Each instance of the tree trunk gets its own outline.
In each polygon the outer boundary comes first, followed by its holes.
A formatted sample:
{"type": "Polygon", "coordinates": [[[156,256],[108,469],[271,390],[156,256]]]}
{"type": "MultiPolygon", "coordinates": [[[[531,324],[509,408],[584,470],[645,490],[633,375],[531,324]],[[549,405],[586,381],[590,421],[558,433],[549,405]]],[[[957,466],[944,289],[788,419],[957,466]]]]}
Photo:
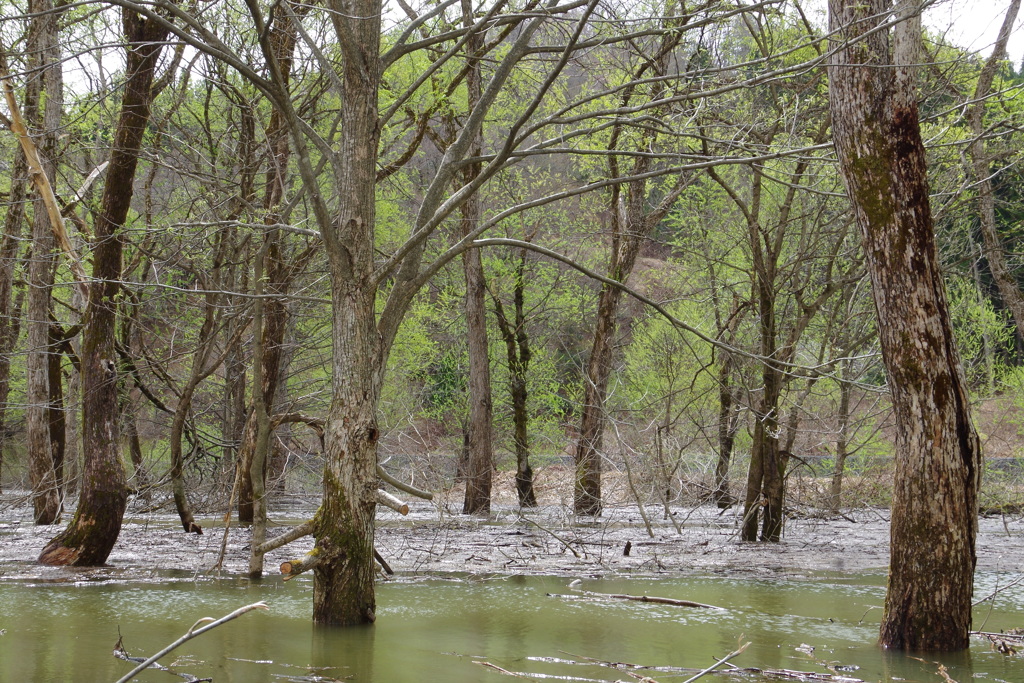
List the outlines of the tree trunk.
{"type": "Polygon", "coordinates": [[[326,231],[324,238],[330,264],[333,314],[332,399],[325,431],[324,498],[315,520],[316,548],[324,558],[314,571],[314,621],[319,624],[350,625],[373,622],[376,618],[373,548],[376,508],[378,427],[376,414],[384,356],[375,316],[376,288],[371,286],[375,255],[374,245],[376,164],[379,134],[377,101],[380,84],[380,4],[375,0],[334,0],[331,4],[337,34],[351,37],[342,73],[345,90],[336,174],[340,207],[334,230],[326,231]]]}
{"type": "MultiPolygon", "coordinates": [[[[51,524],[59,522],[61,511],[61,494],[55,469],[55,454],[52,449],[49,406],[51,398],[49,354],[50,350],[51,316],[50,303],[54,278],[54,238],[49,216],[42,199],[35,201],[32,234],[32,260],[29,267],[27,378],[27,398],[26,421],[35,524],[51,524]]],[[[30,44],[32,48],[32,65],[43,70],[29,87],[25,109],[29,125],[38,125],[42,132],[36,143],[46,174],[52,185],[55,175],[56,145],[61,123],[63,96],[60,50],[58,43],[58,17],[50,0],[34,0],[28,9],[33,15],[30,27],[30,44]],[[46,107],[40,111],[43,101],[46,107]]]]}
{"type": "Polygon", "coordinates": [[[950,323],[928,198],[926,157],[919,128],[913,65],[917,63],[921,38],[920,15],[896,23],[890,48],[888,0],[830,0],[830,27],[836,34],[829,70],[831,108],[840,169],[860,227],[872,282],[881,345],[896,419],[896,468],[891,527],[891,561],[880,643],[885,647],[913,650],[961,650],[969,646],[981,453],[979,440],[971,421],[968,394],[950,323]]]}
{"type": "Polygon", "coordinates": [[[715,474],[715,486],[712,496],[713,502],[721,509],[725,509],[736,503],[736,498],[730,493],[729,470],[739,423],[739,406],[735,396],[736,389],[733,385],[733,368],[734,362],[730,353],[720,349],[721,358],[719,372],[719,408],[718,441],[719,448],[715,474]]]}
{"type": "Polygon", "coordinates": [[[62,373],[63,346],[66,342],[63,329],[54,321],[50,326],[49,339],[50,343],[47,360],[48,390],[47,418],[54,482],[58,499],[58,518],[63,509],[63,500],[65,493],[64,473],[67,438],[62,373]]]}
{"type": "MultiPolygon", "coordinates": [[[[616,329],[615,316],[621,296],[620,289],[604,285],[600,294],[592,346],[585,374],[585,385],[579,436],[575,457],[576,474],[574,492],[574,512],[579,515],[599,515],[602,507],[601,486],[604,410],[607,387],[611,372],[612,352],[612,342],[616,329]]],[[[625,272],[626,277],[631,269],[632,264],[625,272]]]]}
{"type": "Polygon", "coordinates": [[[118,537],[127,500],[126,480],[119,452],[118,390],[115,339],[116,298],[122,273],[122,240],[120,232],[130,209],[139,152],[150,115],[153,77],[167,31],[155,21],[144,19],[129,10],[122,10],[123,30],[129,43],[126,50],[126,81],[99,213],[96,220],[93,256],[93,283],[89,285],[89,296],[82,342],[82,442],[85,461],[82,488],[75,516],[67,528],[45,546],[39,557],[41,564],[93,566],[104,564],[118,537]]]}
{"type": "Polygon", "coordinates": [[[533,472],[530,462],[530,452],[528,436],[528,390],[527,379],[531,354],[526,324],[524,299],[526,252],[521,250],[513,293],[515,317],[511,322],[507,317],[503,306],[497,296],[493,297],[496,317],[501,335],[506,347],[506,353],[509,370],[510,396],[513,408],[513,437],[517,468],[515,482],[519,504],[523,507],[536,507],[537,502],[533,484],[533,472]]]}
{"type": "MultiPolygon", "coordinates": [[[[486,314],[486,289],[481,254],[476,248],[463,253],[463,265],[466,288],[464,307],[466,317],[469,370],[468,392],[469,408],[467,437],[468,457],[466,470],[463,514],[484,514],[489,512],[494,464],[492,432],[492,397],[486,314]]],[[[479,58],[477,54],[483,47],[483,37],[478,31],[471,31],[465,45],[467,57],[466,73],[467,111],[473,111],[480,101],[482,84],[479,58]]],[[[460,206],[462,235],[469,235],[481,221],[482,215],[479,195],[475,193],[460,206]]],[[[467,164],[461,176],[465,186],[473,183],[480,174],[481,162],[474,161],[467,164]]],[[[474,22],[472,0],[461,0],[463,27],[470,31],[474,22]]],[[[480,157],[482,128],[477,130],[469,150],[470,157],[480,157]]]]}
{"type": "MultiPolygon", "coordinates": [[[[270,459],[270,435],[261,433],[262,426],[269,425],[278,392],[284,347],[289,317],[286,299],[297,268],[285,260],[282,231],[267,229],[258,258],[262,260],[256,267],[266,274],[266,283],[259,282],[255,286],[272,296],[261,303],[261,331],[253,364],[260,363],[259,371],[254,370],[253,395],[253,409],[249,412],[239,448],[239,460],[242,471],[238,509],[240,524],[254,523],[256,488],[265,495],[268,466],[270,459]],[[260,467],[252,467],[256,459],[262,463],[260,467]],[[252,479],[253,473],[261,479],[258,483],[252,479]],[[256,373],[263,379],[256,382],[256,373]]],[[[271,164],[266,176],[263,203],[265,223],[271,226],[279,221],[279,206],[284,196],[290,153],[288,130],[282,112],[276,109],[271,114],[267,130],[271,164]]],[[[296,28],[291,18],[284,17],[274,23],[269,39],[282,75],[282,88],[288,86],[296,39],[296,28]]]]}
{"type": "Polygon", "coordinates": [[[845,466],[849,448],[849,428],[852,385],[850,381],[850,368],[852,361],[848,358],[844,358],[840,364],[839,378],[840,382],[840,398],[837,417],[838,422],[836,438],[835,464],[830,486],[829,501],[830,508],[834,512],[839,511],[845,466]]]}
{"type": "MultiPolygon", "coordinates": [[[[740,411],[739,390],[734,384],[738,368],[734,355],[725,349],[716,349],[719,361],[718,383],[719,389],[718,453],[715,474],[715,486],[712,496],[713,502],[721,509],[727,509],[739,501],[730,491],[729,471],[739,424],[740,411]]],[[[709,260],[709,272],[714,292],[716,325],[719,331],[718,339],[730,345],[734,343],[736,332],[744,314],[744,306],[738,296],[734,295],[728,318],[723,322],[719,310],[717,288],[717,277],[714,266],[709,260]]]]}
{"type": "MultiPolygon", "coordinates": [[[[604,420],[604,406],[612,365],[612,344],[616,331],[616,316],[622,290],[605,284],[600,292],[593,344],[584,379],[585,389],[579,441],[577,445],[574,508],[575,514],[596,515],[601,513],[601,456],[604,420]]],[[[651,169],[651,158],[644,153],[635,159],[629,172],[638,178],[626,183],[626,197],[622,199],[619,185],[612,185],[608,206],[612,221],[612,245],[608,276],[624,284],[632,272],[641,247],[654,228],[668,212],[689,183],[687,174],[679,174],[673,186],[659,189],[660,201],[656,203],[648,194],[648,185],[643,176],[651,169]]],[[[635,82],[624,90],[619,102],[626,107],[638,90],[637,81],[652,76],[648,94],[651,101],[660,100],[666,87],[659,77],[666,75],[671,58],[683,35],[682,31],[666,30],[649,54],[642,54],[633,76],[635,82]]],[[[678,29],[690,19],[682,8],[668,2],[662,23],[665,29],[678,29]],[[678,10],[683,16],[673,16],[678,10]]],[[[634,140],[635,149],[654,149],[659,134],[648,128],[640,140],[634,140]]],[[[618,150],[624,127],[616,124],[609,142],[609,151],[618,150]]],[[[619,154],[609,156],[609,178],[620,178],[619,154]]]]}

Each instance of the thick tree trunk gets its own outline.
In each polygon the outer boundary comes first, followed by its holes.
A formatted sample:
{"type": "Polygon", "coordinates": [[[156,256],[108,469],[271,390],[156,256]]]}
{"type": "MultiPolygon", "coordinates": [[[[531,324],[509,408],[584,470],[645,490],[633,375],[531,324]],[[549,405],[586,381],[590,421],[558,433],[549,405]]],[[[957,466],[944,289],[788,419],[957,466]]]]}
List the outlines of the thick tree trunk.
{"type": "MultiPolygon", "coordinates": [[[[604,415],[604,407],[612,361],[612,342],[617,328],[615,317],[621,295],[619,289],[605,285],[600,294],[592,346],[585,375],[585,385],[579,437],[575,457],[576,474],[574,492],[574,513],[581,515],[599,515],[602,507],[601,486],[604,415]]],[[[633,267],[631,262],[628,269],[624,269],[623,281],[633,267]]]]}
{"type": "MultiPolygon", "coordinates": [[[[493,469],[492,418],[492,404],[483,270],[479,251],[475,249],[466,252],[463,259],[466,282],[466,293],[465,306],[469,355],[469,414],[467,432],[468,458],[465,476],[464,514],[480,514],[489,512],[493,469]]],[[[469,214],[480,214],[475,208],[479,205],[474,196],[464,207],[463,220],[475,227],[477,220],[469,214]]]]}
{"type": "Polygon", "coordinates": [[[63,348],[66,342],[63,329],[54,321],[50,326],[49,339],[50,343],[47,361],[48,387],[47,418],[54,481],[58,498],[58,516],[62,510],[65,491],[65,461],[67,440],[62,370],[63,348]]]}
{"type": "MultiPolygon", "coordinates": [[[[759,319],[760,353],[762,357],[762,386],[754,420],[751,460],[748,475],[741,537],[745,541],[762,540],[776,542],[781,539],[784,490],[784,474],[778,441],[779,425],[779,403],[784,383],[782,370],[775,361],[780,352],[777,340],[778,333],[775,309],[777,299],[775,289],[777,250],[767,254],[761,246],[762,238],[755,212],[749,226],[751,248],[754,258],[755,289],[759,319]],[[761,521],[760,536],[757,530],[761,521]]],[[[755,180],[755,188],[760,188],[760,174],[755,180]]],[[[752,205],[760,206],[756,198],[752,205]]]]}
{"type": "Polygon", "coordinates": [[[919,60],[920,16],[896,22],[891,48],[890,31],[880,24],[888,20],[888,0],[830,0],[830,28],[837,32],[829,70],[831,108],[840,168],[862,233],[878,319],[878,328],[896,419],[896,473],[891,528],[891,562],[880,640],[882,646],[910,650],[960,650],[969,646],[981,453],[979,440],[971,422],[968,394],[951,328],[928,198],[926,157],[919,129],[913,66],[919,60]]]}
{"type": "Polygon", "coordinates": [[[323,502],[314,522],[317,548],[323,559],[314,571],[314,621],[321,624],[348,625],[373,622],[375,618],[373,547],[377,483],[377,442],[376,403],[379,390],[378,337],[374,323],[374,296],[355,287],[342,288],[335,285],[334,313],[333,399],[325,432],[326,457],[323,502]]]}
{"type": "Polygon", "coordinates": [[[129,10],[122,10],[124,33],[129,42],[126,57],[126,81],[100,208],[95,227],[95,243],[93,253],[93,282],[90,286],[81,351],[82,375],[82,443],[85,462],[82,489],[74,518],[66,529],[46,545],[39,556],[41,564],[95,566],[105,562],[119,534],[127,499],[126,481],[119,451],[119,414],[115,338],[116,298],[122,273],[122,241],[119,233],[130,209],[139,152],[150,114],[153,76],[167,30],[154,21],[143,19],[129,10]]]}
{"type": "Polygon", "coordinates": [[[385,353],[377,330],[375,309],[376,289],[371,286],[375,255],[374,248],[376,163],[379,134],[377,102],[380,79],[379,50],[381,25],[380,4],[375,0],[335,0],[331,4],[337,34],[351,37],[342,74],[346,95],[343,105],[336,174],[340,206],[335,228],[324,235],[331,271],[333,326],[332,386],[333,397],[325,430],[325,460],[323,501],[315,519],[316,550],[324,557],[314,570],[314,621],[319,624],[344,625],[372,623],[376,617],[373,550],[377,483],[377,444],[379,435],[376,414],[385,353]]]}

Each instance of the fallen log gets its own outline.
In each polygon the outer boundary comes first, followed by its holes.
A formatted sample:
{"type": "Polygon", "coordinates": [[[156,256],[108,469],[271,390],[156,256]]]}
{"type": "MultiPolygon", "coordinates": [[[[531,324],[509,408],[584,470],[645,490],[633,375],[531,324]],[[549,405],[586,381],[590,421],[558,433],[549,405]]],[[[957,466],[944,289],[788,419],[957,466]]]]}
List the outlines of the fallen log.
{"type": "Polygon", "coordinates": [[[547,596],[565,599],[597,599],[624,600],[694,608],[711,609],[724,609],[716,606],[697,602],[645,595],[641,596],[622,594],[608,594],[586,591],[578,591],[573,594],[558,594],[548,593],[547,596]]]}

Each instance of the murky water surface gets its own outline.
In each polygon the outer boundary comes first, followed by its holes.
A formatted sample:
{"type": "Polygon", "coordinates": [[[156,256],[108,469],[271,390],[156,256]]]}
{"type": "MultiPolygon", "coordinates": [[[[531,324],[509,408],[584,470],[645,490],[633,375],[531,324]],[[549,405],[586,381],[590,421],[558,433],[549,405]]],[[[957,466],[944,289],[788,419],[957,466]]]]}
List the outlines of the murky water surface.
{"type": "MultiPolygon", "coordinates": [[[[746,641],[753,644],[734,661],[737,666],[830,673],[871,681],[941,682],[940,661],[954,680],[1024,683],[1024,657],[1007,657],[991,650],[987,642],[977,638],[969,655],[915,658],[883,653],[874,646],[884,593],[882,575],[765,580],[716,577],[585,579],[575,588],[593,592],[643,594],[710,603],[723,609],[706,610],[647,603],[569,599],[548,594],[573,594],[565,578],[406,577],[379,586],[377,626],[353,629],[315,629],[310,623],[312,584],[306,576],[284,584],[276,577],[256,585],[241,579],[195,580],[191,577],[163,577],[155,583],[100,581],[63,572],[60,582],[0,582],[0,681],[115,681],[132,667],[111,654],[120,634],[130,655],[149,655],[173,641],[201,617],[220,617],[243,605],[263,600],[271,610],[249,613],[187,643],[162,661],[176,672],[211,678],[218,683],[274,681],[480,682],[514,680],[493,667],[558,680],[633,680],[628,673],[591,663],[587,659],[665,667],[705,668],[746,641]]],[[[1014,586],[977,610],[974,625],[989,631],[1024,625],[1024,586],[1014,586]]],[[[980,574],[977,593],[981,597],[1014,580],[1014,574],[980,574]]],[[[636,671],[662,682],[687,680],[694,672],[663,670],[636,671]]],[[[139,681],[165,683],[184,680],[170,673],[151,670],[135,678],[139,681]]],[[[706,677],[703,681],[776,680],[749,673],[706,677]]]]}

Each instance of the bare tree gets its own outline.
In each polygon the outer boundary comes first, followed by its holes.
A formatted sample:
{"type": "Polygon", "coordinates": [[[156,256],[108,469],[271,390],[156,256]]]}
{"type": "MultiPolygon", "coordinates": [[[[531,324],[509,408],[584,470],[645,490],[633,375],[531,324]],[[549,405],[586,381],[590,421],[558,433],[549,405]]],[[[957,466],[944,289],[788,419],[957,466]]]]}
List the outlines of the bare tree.
{"type": "Polygon", "coordinates": [[[67,527],[44,547],[39,556],[40,563],[55,565],[95,566],[105,562],[118,537],[127,500],[126,482],[119,450],[119,406],[115,342],[116,300],[121,281],[123,243],[120,234],[130,208],[139,153],[150,114],[154,76],[167,31],[162,21],[144,18],[131,9],[122,9],[123,32],[127,41],[124,91],[99,212],[94,230],[93,267],[81,349],[82,385],[82,443],[85,462],[83,483],[75,516],[67,527]]]}

